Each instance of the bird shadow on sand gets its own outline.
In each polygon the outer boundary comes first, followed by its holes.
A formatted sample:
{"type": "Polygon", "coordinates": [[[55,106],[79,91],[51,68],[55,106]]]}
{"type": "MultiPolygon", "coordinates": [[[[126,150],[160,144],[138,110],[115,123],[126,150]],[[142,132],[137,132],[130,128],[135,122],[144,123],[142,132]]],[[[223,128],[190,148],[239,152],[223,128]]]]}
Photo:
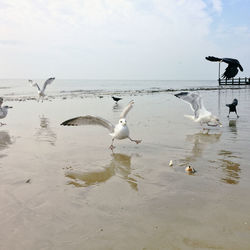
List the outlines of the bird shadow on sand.
{"type": "MultiPolygon", "coordinates": [[[[77,171],[70,168],[65,173],[65,177],[71,179],[66,183],[69,185],[73,185],[76,187],[86,187],[94,185],[98,185],[104,183],[112,178],[112,177],[117,176],[126,181],[133,190],[138,191],[138,183],[137,179],[142,177],[136,174],[133,174],[133,170],[131,166],[132,155],[130,156],[125,154],[115,153],[111,153],[111,160],[109,164],[101,168],[103,169],[92,171],[77,171]]],[[[139,155],[134,155],[137,156],[139,155]]]]}

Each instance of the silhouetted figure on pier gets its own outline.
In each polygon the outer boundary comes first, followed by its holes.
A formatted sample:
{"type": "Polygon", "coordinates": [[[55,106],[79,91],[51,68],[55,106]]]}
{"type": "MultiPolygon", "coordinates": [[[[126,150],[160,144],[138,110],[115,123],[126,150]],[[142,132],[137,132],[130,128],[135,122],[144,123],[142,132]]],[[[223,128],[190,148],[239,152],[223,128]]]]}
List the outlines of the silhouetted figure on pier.
{"type": "Polygon", "coordinates": [[[213,62],[224,62],[228,64],[227,68],[226,68],[224,73],[222,74],[222,78],[227,79],[228,79],[232,78],[236,76],[238,72],[238,68],[241,70],[239,71],[243,71],[243,69],[238,60],[237,59],[227,58],[219,58],[212,56],[207,56],[206,59],[213,62]]]}
{"type": "Polygon", "coordinates": [[[238,104],[238,100],[235,98],[231,104],[226,104],[227,107],[229,107],[229,113],[227,117],[229,117],[230,113],[231,112],[235,112],[237,116],[238,119],[239,117],[237,113],[236,107],[238,104]]]}

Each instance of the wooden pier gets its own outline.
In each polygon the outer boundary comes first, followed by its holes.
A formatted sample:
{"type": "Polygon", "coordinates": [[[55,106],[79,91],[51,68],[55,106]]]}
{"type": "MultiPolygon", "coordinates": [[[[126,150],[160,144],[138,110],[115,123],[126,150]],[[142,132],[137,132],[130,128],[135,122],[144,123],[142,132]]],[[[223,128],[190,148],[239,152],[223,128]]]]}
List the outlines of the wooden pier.
{"type": "Polygon", "coordinates": [[[250,78],[244,77],[246,78],[237,78],[225,79],[219,78],[218,81],[219,85],[250,85],[250,78]]]}

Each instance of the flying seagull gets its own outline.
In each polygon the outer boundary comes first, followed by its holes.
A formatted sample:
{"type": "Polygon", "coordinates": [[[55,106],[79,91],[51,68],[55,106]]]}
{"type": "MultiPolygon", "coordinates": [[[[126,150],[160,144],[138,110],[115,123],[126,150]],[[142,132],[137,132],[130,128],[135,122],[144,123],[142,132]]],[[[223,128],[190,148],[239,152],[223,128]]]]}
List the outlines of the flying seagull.
{"type": "Polygon", "coordinates": [[[210,112],[204,107],[202,97],[197,93],[184,92],[180,92],[180,93],[174,95],[177,97],[187,102],[191,105],[191,107],[194,112],[194,116],[187,116],[189,117],[196,122],[200,122],[201,126],[204,124],[207,124],[207,126],[218,126],[218,125],[222,126],[222,125],[217,117],[215,116],[210,112]]]}
{"type": "Polygon", "coordinates": [[[115,126],[110,122],[100,117],[96,116],[89,115],[85,116],[82,116],[74,118],[64,121],[61,125],[65,126],[69,126],[90,125],[97,125],[102,126],[108,129],[112,138],[112,142],[109,148],[112,150],[115,148],[113,145],[115,139],[121,140],[127,138],[131,141],[135,142],[137,144],[141,143],[141,140],[134,140],[130,138],[129,134],[129,130],[127,125],[126,116],[133,106],[134,102],[135,101],[130,101],[129,103],[124,109],[120,115],[120,119],[118,123],[115,126]]]}
{"type": "Polygon", "coordinates": [[[48,78],[44,83],[42,90],[40,89],[39,85],[32,80],[27,80],[30,82],[31,86],[36,87],[37,87],[38,91],[38,103],[41,98],[42,101],[42,103],[45,96],[45,90],[48,84],[50,84],[55,80],[54,76],[53,78],[48,78]]]}
{"type": "Polygon", "coordinates": [[[119,97],[112,96],[112,98],[117,104],[118,102],[119,101],[123,99],[119,97]]]}
{"type": "Polygon", "coordinates": [[[227,107],[229,107],[229,112],[227,117],[229,117],[230,113],[231,112],[235,112],[237,116],[238,119],[239,117],[237,113],[236,107],[238,104],[238,100],[235,98],[231,104],[226,104],[227,107]]]}
{"type": "MultiPolygon", "coordinates": [[[[2,106],[3,100],[2,96],[1,98],[0,96],[0,119],[2,119],[6,117],[8,113],[8,109],[13,107],[9,106],[2,106]]],[[[0,126],[5,125],[4,123],[0,122],[0,126]]]]}
{"type": "Polygon", "coordinates": [[[243,69],[238,60],[237,59],[227,58],[219,58],[212,56],[207,56],[206,59],[213,62],[224,62],[228,64],[227,68],[226,68],[224,73],[222,74],[222,78],[228,79],[232,78],[236,76],[238,72],[238,68],[241,70],[239,71],[243,71],[243,69]]]}

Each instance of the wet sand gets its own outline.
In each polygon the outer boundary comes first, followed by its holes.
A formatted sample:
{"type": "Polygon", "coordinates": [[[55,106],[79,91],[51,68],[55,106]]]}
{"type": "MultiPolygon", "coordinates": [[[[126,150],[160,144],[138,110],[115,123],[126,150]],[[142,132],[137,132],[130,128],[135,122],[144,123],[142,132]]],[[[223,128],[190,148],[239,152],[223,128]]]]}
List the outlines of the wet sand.
{"type": "Polygon", "coordinates": [[[207,133],[201,130],[199,125],[184,117],[185,114],[192,114],[189,105],[174,97],[172,93],[160,93],[141,95],[126,95],[117,106],[108,95],[101,98],[95,96],[89,97],[57,98],[38,103],[34,100],[19,102],[10,100],[7,104],[14,106],[4,121],[8,125],[0,127],[0,168],[1,174],[0,249],[80,249],[250,249],[250,202],[249,198],[250,184],[249,152],[250,116],[250,89],[241,89],[237,90],[220,90],[201,91],[207,109],[218,115],[223,123],[223,128],[213,128],[207,133]],[[114,142],[116,147],[113,153],[108,149],[111,141],[108,131],[100,127],[61,127],[60,122],[76,116],[88,114],[98,115],[116,123],[122,110],[131,99],[135,99],[135,106],[130,112],[127,118],[132,138],[144,140],[138,146],[127,140],[114,142]],[[224,104],[230,102],[236,97],[239,101],[238,111],[240,118],[232,114],[230,119],[226,118],[228,111],[224,104]],[[185,173],[185,167],[189,165],[193,166],[197,172],[191,175],[185,173]],[[173,160],[173,167],[169,166],[169,160],[173,160]]]}

